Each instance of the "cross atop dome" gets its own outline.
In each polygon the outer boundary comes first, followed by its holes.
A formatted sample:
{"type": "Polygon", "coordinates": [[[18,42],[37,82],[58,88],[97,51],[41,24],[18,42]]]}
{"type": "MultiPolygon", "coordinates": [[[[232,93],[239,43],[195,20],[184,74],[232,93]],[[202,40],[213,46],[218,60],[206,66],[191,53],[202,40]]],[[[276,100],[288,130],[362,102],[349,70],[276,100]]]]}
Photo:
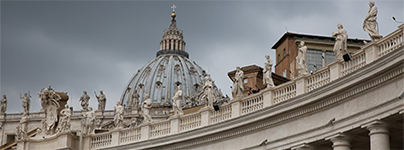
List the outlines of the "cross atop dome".
{"type": "Polygon", "coordinates": [[[175,12],[175,8],[177,8],[175,4],[174,4],[170,7],[174,10],[172,11],[175,12]]]}

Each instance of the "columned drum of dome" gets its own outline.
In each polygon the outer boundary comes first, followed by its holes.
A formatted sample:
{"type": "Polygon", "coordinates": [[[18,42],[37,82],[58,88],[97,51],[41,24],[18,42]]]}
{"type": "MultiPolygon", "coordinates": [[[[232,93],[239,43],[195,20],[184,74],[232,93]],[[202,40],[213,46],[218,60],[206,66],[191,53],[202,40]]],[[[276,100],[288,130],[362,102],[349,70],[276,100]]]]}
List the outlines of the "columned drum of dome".
{"type": "MultiPolygon", "coordinates": [[[[136,91],[140,96],[139,104],[144,100],[143,96],[148,93],[151,99],[154,104],[160,103],[162,105],[167,103],[171,104],[171,99],[178,85],[182,85],[183,97],[183,103],[185,103],[187,97],[191,98],[195,98],[196,101],[199,101],[198,96],[201,92],[204,84],[204,77],[209,74],[193,61],[189,59],[189,55],[185,50],[185,42],[183,39],[183,32],[177,28],[175,17],[176,17],[175,11],[171,15],[172,19],[169,28],[163,31],[163,36],[160,45],[160,49],[156,54],[156,58],[148,63],[139,70],[129,82],[125,89],[121,98],[122,105],[123,104],[129,105],[133,94],[136,91]]],[[[221,93],[214,84],[215,95],[219,98],[223,97],[221,93]]]]}

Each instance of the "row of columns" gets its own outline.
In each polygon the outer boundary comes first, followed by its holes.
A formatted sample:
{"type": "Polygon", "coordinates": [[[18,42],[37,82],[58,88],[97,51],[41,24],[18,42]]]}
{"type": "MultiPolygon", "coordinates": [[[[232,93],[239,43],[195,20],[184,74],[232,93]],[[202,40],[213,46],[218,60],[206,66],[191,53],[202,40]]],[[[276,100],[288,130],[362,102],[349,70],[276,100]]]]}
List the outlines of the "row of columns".
{"type": "MultiPolygon", "coordinates": [[[[362,126],[362,128],[365,128],[369,130],[370,144],[370,149],[373,150],[389,150],[390,148],[389,134],[388,127],[387,123],[378,120],[362,126]]],[[[350,150],[351,146],[350,142],[352,139],[349,135],[342,133],[338,133],[338,134],[325,138],[325,140],[330,140],[333,144],[332,146],[333,150],[350,150]]],[[[315,150],[315,147],[309,144],[304,144],[291,148],[293,150],[315,150]]]]}
{"type": "Polygon", "coordinates": [[[160,44],[160,49],[163,50],[184,50],[185,44],[186,43],[182,40],[173,40],[167,39],[169,40],[162,40],[160,44]]]}

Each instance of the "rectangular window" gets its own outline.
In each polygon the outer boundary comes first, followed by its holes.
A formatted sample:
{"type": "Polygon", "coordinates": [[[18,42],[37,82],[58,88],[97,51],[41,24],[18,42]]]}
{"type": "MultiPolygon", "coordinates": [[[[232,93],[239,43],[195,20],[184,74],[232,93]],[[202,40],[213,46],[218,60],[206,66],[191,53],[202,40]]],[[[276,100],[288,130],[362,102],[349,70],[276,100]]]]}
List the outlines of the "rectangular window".
{"type": "Polygon", "coordinates": [[[330,63],[336,59],[335,55],[333,51],[325,51],[325,65],[329,64],[330,63]]]}
{"type": "Polygon", "coordinates": [[[309,72],[314,72],[314,71],[319,69],[322,68],[322,50],[320,50],[308,49],[306,53],[306,62],[307,68],[309,72]]]}

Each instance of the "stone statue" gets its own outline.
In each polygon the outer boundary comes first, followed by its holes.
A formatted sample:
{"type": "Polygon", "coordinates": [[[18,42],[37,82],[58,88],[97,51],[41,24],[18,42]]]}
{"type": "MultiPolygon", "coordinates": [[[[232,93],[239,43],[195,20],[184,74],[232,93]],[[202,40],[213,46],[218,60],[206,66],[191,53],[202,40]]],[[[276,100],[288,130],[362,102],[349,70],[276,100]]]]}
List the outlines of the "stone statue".
{"type": "Polygon", "coordinates": [[[177,90],[174,94],[174,96],[172,98],[173,109],[174,115],[183,115],[182,104],[182,100],[183,96],[182,87],[181,85],[178,85],[177,90]]]}
{"type": "Polygon", "coordinates": [[[105,111],[106,99],[106,98],[102,90],[101,89],[100,94],[98,97],[94,91],[96,98],[97,98],[99,103],[98,106],[98,111],[105,111]]]}
{"type": "Polygon", "coordinates": [[[95,126],[95,113],[92,107],[88,107],[88,111],[84,114],[83,113],[84,117],[84,126],[83,131],[82,129],[83,134],[94,134],[95,126]]]}
{"type": "Polygon", "coordinates": [[[48,88],[44,88],[41,92],[38,93],[39,97],[40,99],[41,97],[41,104],[44,110],[46,115],[45,120],[46,127],[45,132],[47,134],[52,134],[55,132],[56,126],[58,119],[58,111],[57,111],[60,106],[59,105],[59,101],[61,98],[54,90],[54,89],[49,90],[48,88]]]}
{"type": "Polygon", "coordinates": [[[243,82],[244,76],[244,72],[239,68],[241,67],[236,67],[236,71],[234,79],[233,88],[233,92],[236,98],[237,97],[241,97],[243,96],[244,86],[243,82]]]}
{"type": "Polygon", "coordinates": [[[23,113],[21,119],[16,128],[17,130],[16,136],[17,140],[20,140],[25,139],[29,136],[27,136],[28,128],[28,121],[29,123],[28,113],[24,112],[23,113]]]}
{"type": "Polygon", "coordinates": [[[114,109],[114,122],[115,128],[121,128],[123,125],[123,112],[124,108],[123,107],[120,103],[119,100],[116,104],[115,108],[114,109]]]}
{"type": "Polygon", "coordinates": [[[265,87],[274,87],[274,83],[272,77],[272,67],[273,63],[272,60],[271,60],[269,55],[265,55],[265,57],[267,61],[265,62],[265,66],[263,70],[263,75],[264,81],[263,79],[263,84],[267,86],[265,87]]]}
{"type": "Polygon", "coordinates": [[[309,74],[308,71],[306,63],[306,56],[307,46],[303,45],[305,44],[304,41],[301,41],[298,49],[298,54],[296,58],[296,68],[298,72],[298,76],[301,76],[309,74]]]}
{"type": "Polygon", "coordinates": [[[20,99],[24,100],[22,101],[22,105],[24,112],[29,113],[30,105],[30,100],[31,102],[30,98],[29,98],[27,93],[24,93],[24,94],[23,98],[20,93],[20,99]]]}
{"type": "Polygon", "coordinates": [[[1,101],[0,114],[5,114],[5,113],[7,109],[7,99],[6,95],[3,95],[3,99],[2,97],[1,101]]]}
{"type": "Polygon", "coordinates": [[[148,94],[147,93],[144,95],[144,99],[145,99],[142,104],[141,107],[142,112],[143,110],[143,117],[145,122],[152,122],[153,120],[151,116],[150,115],[150,109],[152,108],[151,105],[151,99],[150,99],[148,94]]]}
{"type": "Polygon", "coordinates": [[[213,87],[213,83],[210,77],[211,76],[205,76],[205,82],[203,88],[202,87],[203,91],[202,100],[203,100],[207,107],[213,107],[213,103],[216,102],[216,97],[214,95],[213,87]]]}
{"type": "Polygon", "coordinates": [[[344,29],[343,28],[342,24],[339,23],[337,26],[338,28],[338,30],[332,33],[332,36],[336,38],[335,41],[336,41],[334,46],[333,50],[337,59],[339,60],[343,60],[343,55],[347,53],[347,43],[348,35],[346,30],[344,29]]]}
{"type": "Polygon", "coordinates": [[[132,95],[132,108],[137,110],[138,108],[139,110],[139,97],[140,97],[138,93],[137,94],[137,90],[134,90],[133,94],[132,95]]]}
{"type": "Polygon", "coordinates": [[[368,32],[369,36],[371,37],[372,41],[375,40],[379,39],[383,36],[381,36],[376,28],[376,25],[378,29],[378,24],[376,20],[377,20],[377,15],[378,11],[374,1],[370,1],[369,4],[370,7],[367,15],[364,20],[363,25],[363,27],[364,31],[368,32]]]}
{"type": "Polygon", "coordinates": [[[70,131],[71,121],[72,112],[68,105],[66,104],[64,109],[60,111],[60,115],[58,125],[57,132],[70,131]]]}
{"type": "Polygon", "coordinates": [[[83,91],[83,95],[81,96],[79,101],[81,101],[81,105],[84,111],[87,111],[88,109],[88,108],[90,97],[88,96],[86,91],[83,91]]]}

